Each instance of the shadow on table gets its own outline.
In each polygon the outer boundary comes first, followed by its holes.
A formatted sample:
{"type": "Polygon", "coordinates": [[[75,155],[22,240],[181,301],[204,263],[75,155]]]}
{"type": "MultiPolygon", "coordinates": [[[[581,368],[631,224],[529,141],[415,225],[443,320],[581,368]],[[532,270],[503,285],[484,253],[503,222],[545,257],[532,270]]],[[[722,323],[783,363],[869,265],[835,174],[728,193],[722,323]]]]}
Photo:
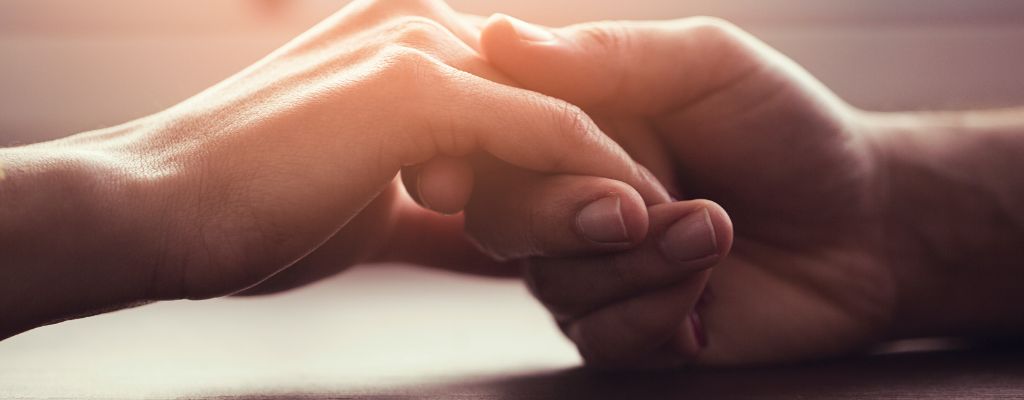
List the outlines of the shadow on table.
{"type": "Polygon", "coordinates": [[[386,398],[409,399],[444,398],[471,399],[643,399],[672,398],[688,399],[749,398],[809,399],[830,398],[848,399],[861,398],[881,399],[962,398],[1024,398],[1024,347],[1016,344],[965,350],[888,354],[852,359],[796,365],[733,369],[661,371],[653,372],[605,372],[576,369],[498,378],[476,378],[470,380],[402,387],[382,388],[379,392],[339,393],[300,393],[270,396],[254,394],[231,398],[274,398],[296,399],[319,398],[386,398]]]}

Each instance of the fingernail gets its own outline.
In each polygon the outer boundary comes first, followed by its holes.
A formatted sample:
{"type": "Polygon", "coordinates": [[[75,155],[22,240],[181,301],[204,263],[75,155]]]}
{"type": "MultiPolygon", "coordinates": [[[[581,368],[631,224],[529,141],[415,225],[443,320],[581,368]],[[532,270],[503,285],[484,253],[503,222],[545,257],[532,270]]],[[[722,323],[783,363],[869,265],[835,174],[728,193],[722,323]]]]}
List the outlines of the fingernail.
{"type": "Polygon", "coordinates": [[[700,348],[707,348],[707,340],[706,333],[703,326],[702,322],[696,311],[690,313],[690,318],[689,318],[694,337],[697,343],[700,348]]]}
{"type": "Polygon", "coordinates": [[[512,25],[520,39],[524,41],[541,43],[554,41],[555,37],[551,32],[546,29],[510,16],[503,16],[512,25]]]}
{"type": "Polygon", "coordinates": [[[718,249],[713,225],[707,209],[702,209],[685,216],[677,221],[665,232],[660,244],[663,252],[669,259],[681,262],[690,262],[716,255],[718,249]]]}
{"type": "Polygon", "coordinates": [[[594,201],[581,209],[577,216],[577,227],[581,235],[591,241],[599,243],[621,243],[628,242],[629,238],[621,210],[621,199],[617,196],[609,196],[594,201]]]}

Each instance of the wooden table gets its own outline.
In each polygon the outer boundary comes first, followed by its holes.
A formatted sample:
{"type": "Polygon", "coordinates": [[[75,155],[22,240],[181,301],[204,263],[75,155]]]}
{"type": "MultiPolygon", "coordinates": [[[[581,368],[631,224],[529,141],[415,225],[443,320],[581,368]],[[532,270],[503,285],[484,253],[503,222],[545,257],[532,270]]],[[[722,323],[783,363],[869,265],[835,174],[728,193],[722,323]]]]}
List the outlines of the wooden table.
{"type": "Polygon", "coordinates": [[[600,373],[578,369],[579,357],[518,282],[461,277],[446,273],[393,266],[365,267],[302,290],[266,298],[164,303],[41,328],[0,343],[0,398],[54,399],[165,398],[458,398],[462,399],[783,398],[1024,398],[1024,351],[1014,348],[898,354],[806,365],[731,370],[628,373],[600,373]]]}

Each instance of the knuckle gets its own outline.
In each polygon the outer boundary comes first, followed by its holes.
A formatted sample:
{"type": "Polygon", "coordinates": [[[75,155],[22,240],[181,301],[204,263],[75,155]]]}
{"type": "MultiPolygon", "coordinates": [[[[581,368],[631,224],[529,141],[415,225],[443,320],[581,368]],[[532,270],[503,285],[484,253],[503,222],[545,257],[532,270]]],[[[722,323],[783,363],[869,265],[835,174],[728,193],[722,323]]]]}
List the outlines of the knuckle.
{"type": "Polygon", "coordinates": [[[377,10],[393,12],[397,10],[401,10],[407,7],[414,5],[417,0],[357,0],[352,2],[352,4],[357,4],[361,5],[363,9],[370,10],[377,10]]]}
{"type": "Polygon", "coordinates": [[[410,7],[416,7],[421,6],[424,2],[424,0],[378,0],[378,3],[387,5],[391,7],[403,8],[410,7]]]}
{"type": "Polygon", "coordinates": [[[741,29],[731,22],[722,18],[706,16],[689,17],[686,21],[689,28],[693,36],[698,40],[716,44],[738,41],[740,37],[741,29]]]}
{"type": "Polygon", "coordinates": [[[404,16],[426,15],[431,2],[426,0],[355,0],[345,7],[336,15],[340,16],[332,22],[340,24],[347,20],[355,20],[362,24],[387,26],[391,22],[404,16]],[[340,17],[350,17],[350,19],[340,17]]]}
{"type": "Polygon", "coordinates": [[[445,27],[436,21],[426,17],[420,16],[413,15],[398,17],[392,22],[391,29],[393,33],[392,42],[404,46],[421,49],[430,49],[448,40],[451,34],[445,27]]]}
{"type": "Polygon", "coordinates": [[[434,63],[432,57],[428,54],[416,48],[405,46],[398,43],[387,48],[381,52],[381,65],[385,65],[387,70],[395,72],[401,72],[405,73],[413,71],[430,71],[434,63]]]}
{"type": "Polygon", "coordinates": [[[440,71],[438,63],[432,56],[421,50],[406,46],[396,44],[387,47],[380,51],[374,63],[379,71],[377,79],[385,87],[396,87],[401,89],[403,98],[412,99],[418,99],[428,93],[426,86],[432,82],[436,82],[436,78],[440,71]]]}
{"type": "Polygon", "coordinates": [[[394,10],[406,12],[418,12],[430,9],[430,8],[436,4],[438,0],[375,0],[374,4],[378,6],[394,10]]]}
{"type": "Polygon", "coordinates": [[[601,23],[594,23],[583,25],[578,29],[577,34],[585,41],[590,43],[600,49],[615,53],[622,51],[629,45],[629,32],[621,23],[607,22],[601,23]]]}
{"type": "Polygon", "coordinates": [[[622,22],[600,22],[587,24],[580,27],[577,34],[590,48],[598,53],[605,53],[602,62],[606,63],[605,68],[611,72],[607,74],[613,78],[604,85],[603,95],[595,97],[593,104],[603,104],[612,96],[618,93],[624,93],[626,82],[635,61],[621,55],[636,54],[638,50],[645,50],[635,48],[634,29],[622,22]]]}
{"type": "Polygon", "coordinates": [[[582,142],[589,140],[592,133],[589,118],[582,109],[577,106],[567,102],[560,102],[557,106],[554,114],[559,132],[563,139],[582,142]]]}

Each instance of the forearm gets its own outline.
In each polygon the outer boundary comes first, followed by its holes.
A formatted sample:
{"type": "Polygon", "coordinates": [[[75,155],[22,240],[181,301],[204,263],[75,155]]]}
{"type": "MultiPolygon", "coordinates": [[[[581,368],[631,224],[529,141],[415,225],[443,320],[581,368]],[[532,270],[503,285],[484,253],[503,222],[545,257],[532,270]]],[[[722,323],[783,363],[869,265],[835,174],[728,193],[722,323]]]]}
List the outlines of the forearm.
{"type": "Polygon", "coordinates": [[[0,339],[46,324],[129,305],[145,299],[144,265],[138,265],[133,253],[140,250],[134,242],[138,235],[127,235],[123,224],[108,216],[126,215],[128,207],[117,203],[116,189],[126,187],[109,161],[92,153],[52,143],[0,150],[0,164],[5,172],[0,184],[0,313],[0,339]]]}
{"type": "Polygon", "coordinates": [[[1024,242],[1024,126],[1024,109],[983,112],[902,114],[882,117],[877,122],[884,163],[883,171],[889,210],[887,217],[889,254],[901,288],[897,336],[957,335],[974,336],[1016,334],[1024,331],[1024,242]]]}

